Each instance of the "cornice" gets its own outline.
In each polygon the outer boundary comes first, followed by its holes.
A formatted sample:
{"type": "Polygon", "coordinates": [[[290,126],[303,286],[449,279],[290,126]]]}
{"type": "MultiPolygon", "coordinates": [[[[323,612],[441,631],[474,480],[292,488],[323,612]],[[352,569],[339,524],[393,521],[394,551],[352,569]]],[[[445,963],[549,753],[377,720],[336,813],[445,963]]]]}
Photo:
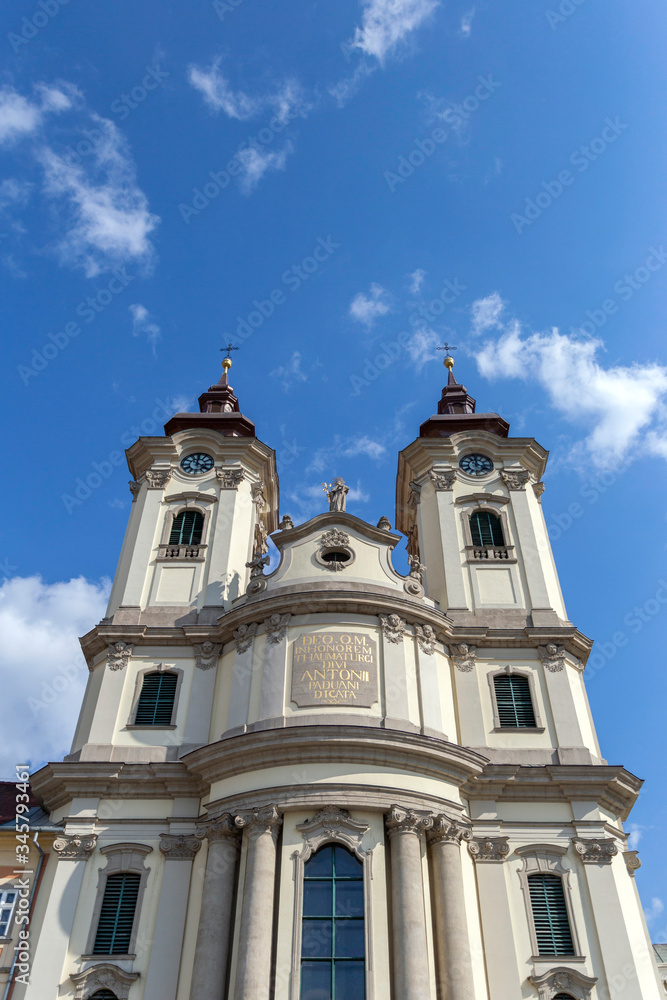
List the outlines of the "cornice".
{"type": "Polygon", "coordinates": [[[488,764],[481,775],[473,776],[461,790],[468,799],[488,799],[498,801],[594,801],[620,816],[621,820],[626,819],[640,792],[643,781],[620,766],[610,765],[548,765],[540,767],[523,767],[519,765],[500,765],[488,764]]]}
{"type": "Polygon", "coordinates": [[[377,543],[387,545],[392,549],[401,541],[401,535],[375,526],[347,512],[334,512],[326,511],[296,527],[276,532],[272,535],[272,539],[278,549],[282,549],[285,545],[290,545],[320,531],[325,531],[333,526],[342,525],[377,543]]]}
{"type": "Polygon", "coordinates": [[[450,782],[458,786],[481,774],[487,761],[484,757],[463,747],[428,737],[415,736],[395,731],[374,729],[357,726],[316,725],[281,729],[272,729],[230,737],[198,749],[182,757],[182,761],[206,786],[241,774],[287,765],[302,768],[304,764],[331,763],[341,764],[350,763],[390,768],[450,782]]]}
{"type": "Polygon", "coordinates": [[[66,761],[48,764],[31,776],[31,787],[38,800],[45,810],[51,812],[65,805],[74,798],[112,798],[137,799],[201,798],[206,791],[195,774],[179,761],[136,764],[120,764],[116,762],[66,761]]]}

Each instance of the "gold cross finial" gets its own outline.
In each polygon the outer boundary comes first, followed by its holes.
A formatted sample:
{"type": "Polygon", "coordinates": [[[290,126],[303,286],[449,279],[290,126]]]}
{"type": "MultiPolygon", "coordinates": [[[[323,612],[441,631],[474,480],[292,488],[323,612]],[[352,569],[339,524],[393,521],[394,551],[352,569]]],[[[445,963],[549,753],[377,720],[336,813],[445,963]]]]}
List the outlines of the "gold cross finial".
{"type": "Polygon", "coordinates": [[[225,353],[225,357],[223,358],[222,365],[225,375],[232,366],[232,361],[230,355],[231,351],[240,349],[233,345],[231,341],[230,341],[226,348],[221,348],[220,351],[225,353]]]}
{"type": "Polygon", "coordinates": [[[451,352],[458,348],[445,342],[443,346],[438,348],[438,350],[442,350],[446,352],[443,364],[451,371],[454,365],[454,360],[451,356],[451,352]]]}

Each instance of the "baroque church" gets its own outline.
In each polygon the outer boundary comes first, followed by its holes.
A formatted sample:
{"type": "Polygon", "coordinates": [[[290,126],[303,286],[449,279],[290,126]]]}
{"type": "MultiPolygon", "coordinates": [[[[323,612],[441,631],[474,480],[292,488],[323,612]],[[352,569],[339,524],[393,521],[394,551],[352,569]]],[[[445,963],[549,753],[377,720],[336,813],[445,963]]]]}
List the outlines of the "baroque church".
{"type": "Polygon", "coordinates": [[[640,791],[642,780],[602,757],[587,699],[583,671],[593,643],[568,619],[541,507],[548,452],[531,437],[513,437],[499,414],[476,412],[475,401],[457,380],[446,356],[447,382],[436,410],[398,457],[395,528],[387,517],[372,525],[348,512],[342,478],[327,486],[329,508],[301,525],[280,514],[275,452],[259,438],[229,384],[229,356],[220,381],[199,397],[199,412],[173,415],[160,437],[142,437],[127,451],[133,503],[106,616],[81,639],[90,674],[70,755],[32,774],[31,785],[43,830],[38,891],[30,895],[30,974],[10,985],[12,1000],[665,1000],[634,880],[639,861],[622,827],[640,791]],[[392,552],[407,536],[409,573],[404,577],[392,565],[392,552]],[[269,568],[268,537],[281,557],[269,568]]]}

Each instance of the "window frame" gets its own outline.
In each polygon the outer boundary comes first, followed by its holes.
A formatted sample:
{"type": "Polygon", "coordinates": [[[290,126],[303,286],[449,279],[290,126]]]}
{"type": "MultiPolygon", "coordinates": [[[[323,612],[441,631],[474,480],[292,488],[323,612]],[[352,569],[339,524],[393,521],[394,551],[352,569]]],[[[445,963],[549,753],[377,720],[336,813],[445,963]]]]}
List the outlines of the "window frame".
{"type": "Polygon", "coordinates": [[[188,563],[205,561],[208,544],[209,527],[212,505],[217,501],[217,497],[198,494],[192,494],[182,493],[175,496],[167,497],[162,501],[167,508],[164,514],[161,537],[156,558],[158,562],[168,562],[183,561],[188,563]],[[204,519],[202,530],[201,542],[196,546],[180,545],[178,549],[197,548],[199,551],[197,556],[185,556],[184,552],[177,556],[167,556],[167,550],[178,548],[171,545],[169,540],[174,521],[178,515],[190,511],[201,514],[204,519]]]}
{"type": "Polygon", "coordinates": [[[179,668],[159,663],[137,670],[134,693],[128,721],[125,728],[132,730],[152,731],[173,730],[177,728],[178,709],[182,684],[184,677],[184,671],[179,668]],[[172,709],[171,720],[170,724],[157,724],[139,723],[135,721],[144,680],[146,675],[155,673],[171,673],[177,675],[177,680],[172,709]]]}
{"type": "Polygon", "coordinates": [[[0,943],[5,942],[10,942],[12,939],[12,934],[16,912],[19,890],[13,884],[7,883],[4,886],[0,884],[0,897],[6,893],[13,892],[15,897],[12,904],[7,904],[0,902],[0,909],[10,906],[10,915],[7,922],[7,927],[6,934],[0,934],[0,943]]]}
{"type": "Polygon", "coordinates": [[[150,845],[135,843],[119,843],[102,848],[100,853],[104,856],[107,862],[106,866],[99,869],[97,892],[92,915],[86,954],[81,956],[83,960],[106,959],[115,962],[136,959],[135,949],[141,915],[144,894],[151,869],[144,866],[145,858],[154,850],[150,845]],[[108,876],[125,873],[141,875],[128,953],[122,955],[118,954],[110,955],[93,952],[108,876]]]}
{"type": "Polygon", "coordinates": [[[366,1000],[375,1000],[374,986],[372,916],[372,849],[364,850],[361,845],[370,828],[367,824],[354,821],[347,811],[341,808],[328,806],[323,808],[314,818],[296,826],[305,841],[303,849],[292,854],[293,865],[294,895],[292,963],[289,1000],[300,1000],[301,988],[301,954],[304,887],[304,865],[318,849],[330,844],[346,847],[363,866],[364,927],[365,939],[365,978],[366,1000]]]}
{"type": "Polygon", "coordinates": [[[487,674],[487,679],[490,687],[491,699],[493,714],[494,732],[511,733],[544,733],[546,728],[542,723],[537,695],[537,687],[535,681],[535,675],[533,671],[521,669],[508,664],[504,667],[493,671],[487,674]],[[535,727],[502,726],[501,724],[495,688],[495,678],[499,676],[510,676],[512,675],[522,676],[528,680],[530,694],[535,722],[535,727]]]}
{"type": "Polygon", "coordinates": [[[531,961],[542,963],[554,961],[586,961],[581,951],[578,932],[574,916],[570,876],[571,870],[564,867],[561,860],[568,851],[568,847],[546,844],[537,844],[515,848],[515,853],[519,855],[522,861],[522,868],[517,871],[525,903],[532,952],[531,961]],[[558,876],[561,881],[573,947],[573,955],[540,955],[530,895],[528,877],[537,874],[546,874],[558,876]]]}
{"type": "Polygon", "coordinates": [[[466,559],[468,563],[479,564],[481,560],[475,557],[475,551],[481,548],[488,550],[504,550],[505,557],[497,560],[499,564],[517,563],[517,559],[507,509],[510,499],[486,494],[473,494],[460,497],[455,500],[456,505],[461,505],[461,517],[466,559]],[[490,513],[500,519],[504,542],[504,546],[477,546],[473,543],[470,519],[474,513],[485,512],[490,513]]]}

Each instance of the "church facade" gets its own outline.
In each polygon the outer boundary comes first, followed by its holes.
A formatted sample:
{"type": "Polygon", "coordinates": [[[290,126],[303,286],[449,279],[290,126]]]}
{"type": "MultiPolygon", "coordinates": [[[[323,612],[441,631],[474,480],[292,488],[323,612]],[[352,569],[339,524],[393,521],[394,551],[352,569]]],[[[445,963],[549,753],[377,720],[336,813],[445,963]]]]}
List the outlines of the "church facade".
{"type": "Polygon", "coordinates": [[[128,451],[133,504],[106,617],[81,640],[90,674],[71,753],[32,775],[32,787],[55,833],[30,922],[32,955],[29,985],[14,983],[13,1000],[640,1000],[664,999],[634,880],[639,861],[622,830],[642,781],[601,756],[582,676],[593,643],[568,620],[541,508],[547,452],[532,438],[509,436],[509,425],[495,413],[479,413],[447,356],[448,381],[435,414],[399,456],[395,520],[370,524],[347,512],[342,479],[328,486],[328,509],[300,526],[281,514],[274,451],[258,439],[228,383],[229,358],[220,381],[200,397],[200,413],[179,413],[166,424],[164,437],[142,437],[128,451]],[[395,571],[391,553],[404,535],[408,538],[409,574],[395,571]],[[267,566],[269,535],[281,556],[275,569],[267,566]]]}

